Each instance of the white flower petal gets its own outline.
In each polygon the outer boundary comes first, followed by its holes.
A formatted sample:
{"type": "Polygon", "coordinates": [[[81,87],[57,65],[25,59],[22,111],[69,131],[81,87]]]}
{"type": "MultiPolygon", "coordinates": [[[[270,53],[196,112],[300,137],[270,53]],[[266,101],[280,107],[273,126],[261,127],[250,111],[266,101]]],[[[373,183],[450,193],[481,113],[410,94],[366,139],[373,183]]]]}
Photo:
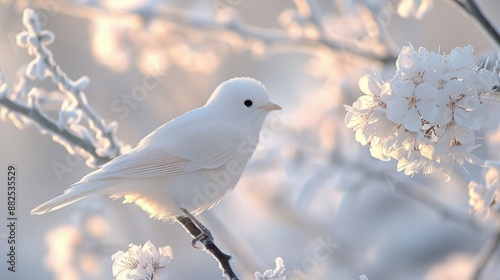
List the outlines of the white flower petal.
{"type": "Polygon", "coordinates": [[[462,82],[461,82],[457,80],[450,80],[452,81],[448,81],[444,86],[441,92],[451,97],[452,101],[453,100],[457,99],[458,96],[466,91],[466,89],[462,82]]]}
{"type": "Polygon", "coordinates": [[[378,145],[370,147],[370,153],[373,157],[378,159],[382,161],[389,161],[391,158],[386,152],[383,146],[384,145],[378,145]]]}
{"type": "Polygon", "coordinates": [[[450,54],[446,57],[447,66],[449,70],[453,70],[469,66],[473,63],[473,48],[471,45],[467,45],[469,46],[463,48],[459,47],[453,49],[450,54]]]}
{"type": "Polygon", "coordinates": [[[469,66],[470,67],[461,68],[447,72],[443,74],[443,79],[446,80],[454,80],[463,82],[467,82],[471,81],[476,80],[477,74],[476,70],[469,66]]]}
{"type": "Polygon", "coordinates": [[[424,82],[425,83],[420,83],[415,89],[415,94],[418,99],[427,100],[432,100],[437,94],[437,88],[429,84],[424,82]]]}
{"type": "Polygon", "coordinates": [[[465,109],[474,109],[478,108],[480,104],[479,100],[477,96],[467,96],[460,101],[459,100],[460,107],[464,108],[465,109]]]}
{"type": "Polygon", "coordinates": [[[141,256],[145,257],[146,258],[157,258],[158,254],[158,253],[155,247],[149,239],[144,245],[142,248],[141,252],[141,256]]]}
{"type": "Polygon", "coordinates": [[[456,140],[460,146],[474,146],[475,144],[475,135],[473,131],[467,128],[458,125],[454,125],[450,127],[450,132],[452,139],[456,140]]]}
{"type": "Polygon", "coordinates": [[[415,84],[411,81],[406,80],[404,81],[398,81],[392,84],[391,88],[394,94],[400,96],[404,97],[408,97],[408,98],[412,96],[415,89],[415,84]]]}
{"type": "Polygon", "coordinates": [[[169,276],[169,270],[168,270],[164,268],[158,268],[154,274],[153,280],[167,280],[169,276]]]}
{"type": "Polygon", "coordinates": [[[496,85],[498,86],[500,82],[500,77],[492,72],[483,70],[479,73],[479,83],[478,88],[480,88],[480,91],[489,91],[496,85]]]}
{"type": "Polygon", "coordinates": [[[433,102],[429,101],[418,101],[417,104],[418,111],[423,118],[424,119],[429,122],[434,122],[436,119],[438,113],[438,109],[437,105],[433,102]]]}
{"type": "Polygon", "coordinates": [[[436,95],[433,99],[437,106],[438,105],[440,107],[447,107],[451,100],[450,98],[442,88],[440,91],[439,89],[436,95]]]}
{"type": "Polygon", "coordinates": [[[380,101],[373,96],[367,95],[362,95],[364,96],[360,96],[357,101],[355,106],[359,109],[370,109],[377,106],[379,102],[380,101]]]}
{"type": "Polygon", "coordinates": [[[415,132],[419,131],[421,129],[422,125],[421,117],[420,116],[415,108],[412,108],[405,114],[403,123],[405,128],[410,131],[415,132]]]}
{"type": "Polygon", "coordinates": [[[439,84],[442,79],[442,75],[444,64],[444,58],[443,56],[436,53],[430,53],[429,56],[428,66],[427,69],[424,74],[423,78],[424,82],[428,83],[437,88],[439,84]]]}
{"type": "Polygon", "coordinates": [[[375,78],[369,75],[365,75],[365,76],[359,79],[359,87],[362,92],[367,95],[380,95],[382,86],[381,85],[375,78]]]}
{"type": "Polygon", "coordinates": [[[447,106],[443,107],[439,107],[439,112],[437,117],[435,121],[436,123],[444,126],[451,122],[453,115],[453,111],[447,106]]]}
{"type": "Polygon", "coordinates": [[[158,250],[160,254],[161,255],[167,257],[171,259],[173,258],[173,252],[170,246],[166,246],[158,248],[158,250]]]}
{"type": "Polygon", "coordinates": [[[404,98],[405,97],[394,96],[391,100],[387,105],[387,118],[392,121],[400,124],[402,122],[401,118],[405,115],[408,110],[408,99],[404,98]]]}
{"type": "Polygon", "coordinates": [[[471,122],[471,118],[470,120],[471,115],[470,113],[465,111],[466,110],[458,109],[455,110],[453,115],[456,122],[458,124],[462,126],[468,127],[471,122]]]}
{"type": "Polygon", "coordinates": [[[369,132],[364,129],[359,129],[361,130],[356,130],[355,135],[355,140],[364,146],[365,146],[370,142],[373,137],[369,132]]]}
{"type": "Polygon", "coordinates": [[[385,138],[389,137],[393,135],[395,130],[396,124],[387,119],[386,112],[381,110],[376,110],[371,114],[368,125],[366,126],[368,131],[369,131],[381,139],[386,140],[385,138]]]}
{"type": "Polygon", "coordinates": [[[412,45],[408,46],[404,46],[396,62],[397,69],[406,68],[413,66],[414,62],[412,55],[414,53],[414,49],[412,45]]]}
{"type": "Polygon", "coordinates": [[[424,157],[430,160],[434,160],[436,158],[435,153],[435,148],[431,145],[424,145],[420,150],[420,154],[424,157]]]}

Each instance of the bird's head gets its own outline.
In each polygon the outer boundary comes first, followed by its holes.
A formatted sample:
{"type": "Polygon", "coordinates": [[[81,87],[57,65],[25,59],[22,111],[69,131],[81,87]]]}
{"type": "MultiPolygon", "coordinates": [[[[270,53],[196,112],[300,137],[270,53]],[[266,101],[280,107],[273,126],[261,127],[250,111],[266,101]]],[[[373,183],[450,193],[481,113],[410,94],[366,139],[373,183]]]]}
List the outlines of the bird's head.
{"type": "Polygon", "coordinates": [[[228,118],[233,120],[241,125],[262,124],[267,114],[273,110],[280,110],[281,107],[271,102],[268,97],[265,87],[258,81],[252,78],[243,77],[245,78],[234,78],[220,84],[215,90],[207,102],[205,106],[228,118]]]}

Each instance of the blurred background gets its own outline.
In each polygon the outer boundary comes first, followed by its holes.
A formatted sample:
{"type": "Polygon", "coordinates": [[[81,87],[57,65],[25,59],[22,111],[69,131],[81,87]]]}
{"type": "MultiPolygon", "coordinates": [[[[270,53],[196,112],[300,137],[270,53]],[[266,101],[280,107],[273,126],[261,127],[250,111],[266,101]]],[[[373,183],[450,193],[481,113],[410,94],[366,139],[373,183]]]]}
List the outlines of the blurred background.
{"type": "MultiPolygon", "coordinates": [[[[363,273],[370,279],[468,279],[477,259],[477,254],[490,237],[492,225],[469,213],[467,183],[481,177],[481,167],[466,165],[467,171],[457,168],[448,183],[442,174],[408,177],[397,173],[395,161],[383,162],[372,158],[367,149],[354,140],[354,133],[344,125],[345,105],[351,105],[361,94],[357,79],[377,69],[385,80],[391,78],[395,71],[394,62],[401,48],[409,43],[447,54],[454,48],[472,44],[479,64],[498,50],[476,22],[449,1],[322,0],[317,2],[323,23],[315,26],[307,16],[309,1],[265,0],[155,1],[17,1],[1,0],[0,8],[0,68],[8,85],[14,85],[20,68],[32,60],[26,51],[16,46],[15,35],[24,30],[21,11],[27,6],[39,12],[43,28],[55,33],[55,40],[49,47],[64,72],[74,80],[86,75],[91,81],[85,90],[89,103],[106,122],[117,121],[117,138],[132,146],[154,129],[176,116],[202,105],[219,83],[236,76],[255,77],[267,87],[271,99],[285,110],[270,115],[261,136],[261,142],[236,189],[215,208],[200,215],[200,219],[212,232],[221,250],[234,256],[232,263],[238,275],[245,279],[253,279],[254,272],[273,268],[276,256],[284,258],[287,279],[357,279],[363,273]],[[418,8],[406,13],[401,4],[418,8]],[[130,95],[138,89],[145,89],[140,97],[130,95]]],[[[29,216],[31,209],[56,196],[91,170],[79,155],[70,155],[66,149],[31,125],[19,130],[7,117],[0,124],[0,210],[3,223],[7,224],[6,187],[7,165],[14,164],[17,169],[17,273],[8,272],[5,261],[0,265],[0,279],[113,279],[111,255],[119,250],[126,251],[129,243],[141,245],[150,239],[157,247],[171,245],[175,257],[168,266],[171,279],[223,279],[214,259],[202,251],[191,248],[189,235],[177,224],[167,224],[153,220],[135,206],[95,196],[46,215],[29,216]]],[[[498,114],[492,107],[489,123],[480,131],[482,147],[475,153],[482,159],[498,159],[498,114]]],[[[481,0],[481,4],[493,22],[500,23],[499,1],[481,0]]],[[[490,260],[482,279],[500,279],[499,254],[490,260]]],[[[8,233],[5,225],[0,225],[0,260],[6,259],[8,233]]],[[[49,82],[35,82],[50,92],[58,90],[49,82]]]]}

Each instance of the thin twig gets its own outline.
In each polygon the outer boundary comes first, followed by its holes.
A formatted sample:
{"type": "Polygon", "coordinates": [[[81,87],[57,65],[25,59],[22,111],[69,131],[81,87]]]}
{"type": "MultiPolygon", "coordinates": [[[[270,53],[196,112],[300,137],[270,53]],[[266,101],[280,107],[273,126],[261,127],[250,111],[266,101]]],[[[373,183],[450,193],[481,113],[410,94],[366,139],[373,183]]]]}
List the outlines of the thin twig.
{"type": "Polygon", "coordinates": [[[97,165],[103,164],[111,160],[113,158],[104,156],[104,157],[97,155],[94,144],[87,140],[79,137],[67,130],[59,130],[57,124],[43,114],[34,107],[29,107],[19,102],[13,101],[6,97],[4,98],[0,98],[0,104],[9,110],[9,112],[19,114],[33,121],[33,124],[39,127],[42,132],[48,132],[67,141],[69,143],[84,150],[88,153],[93,156],[97,165]]]}
{"type": "Polygon", "coordinates": [[[478,23],[482,26],[484,30],[491,38],[496,44],[498,49],[500,47],[500,34],[491,21],[484,13],[481,8],[476,2],[476,0],[467,0],[463,1],[457,0],[452,0],[455,4],[477,20],[478,23]]]}
{"type": "MultiPolygon", "coordinates": [[[[206,236],[200,240],[203,245],[205,251],[216,259],[219,263],[219,267],[222,271],[225,277],[230,280],[238,280],[238,278],[231,267],[230,262],[231,256],[224,253],[219,249],[210,237],[206,236]]],[[[194,238],[198,236],[202,233],[200,230],[193,222],[190,218],[185,216],[177,217],[177,221],[190,233],[190,235],[194,238]]]]}
{"type": "MultiPolygon", "coordinates": [[[[58,85],[60,89],[64,90],[68,94],[72,94],[75,99],[77,100],[78,108],[81,109],[92,122],[95,127],[95,129],[101,133],[103,138],[105,138],[109,141],[110,145],[107,149],[114,151],[113,158],[120,155],[120,146],[116,137],[113,131],[107,128],[103,120],[87,103],[84,91],[78,87],[76,90],[72,90],[72,81],[61,70],[60,66],[52,58],[51,53],[47,53],[44,57],[44,61],[48,67],[47,68],[53,78],[58,81],[58,85]]],[[[40,51],[44,49],[45,48],[41,48],[40,51]]]]}

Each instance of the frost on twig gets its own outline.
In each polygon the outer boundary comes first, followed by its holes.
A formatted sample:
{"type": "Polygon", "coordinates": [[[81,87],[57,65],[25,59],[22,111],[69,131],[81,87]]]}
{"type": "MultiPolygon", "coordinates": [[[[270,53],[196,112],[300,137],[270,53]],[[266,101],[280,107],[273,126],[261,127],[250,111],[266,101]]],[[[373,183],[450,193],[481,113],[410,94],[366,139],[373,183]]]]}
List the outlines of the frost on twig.
{"type": "Polygon", "coordinates": [[[284,276],[285,268],[284,263],[282,258],[278,257],[275,261],[276,265],[276,268],[267,270],[262,274],[260,272],[256,272],[255,275],[255,279],[258,280],[284,280],[287,278],[284,276]]]}
{"type": "Polygon", "coordinates": [[[42,29],[38,16],[32,9],[26,9],[23,14],[23,24],[27,30],[18,34],[16,38],[17,45],[22,48],[26,48],[29,54],[35,58],[23,69],[16,85],[10,89],[2,78],[0,82],[0,94],[1,116],[3,120],[10,119],[19,129],[29,124],[33,124],[43,133],[51,136],[53,140],[64,146],[72,154],[78,154],[87,159],[87,165],[93,167],[102,164],[119,155],[124,147],[115,137],[117,126],[116,122],[105,123],[89,105],[83,90],[90,80],[85,76],[75,81],[71,80],[54,60],[52,53],[47,47],[54,39],[53,33],[42,29]],[[50,93],[44,89],[30,86],[29,80],[45,80],[49,78],[58,90],[50,93]],[[58,108],[57,117],[51,117],[50,113],[53,108],[58,108]]]}

